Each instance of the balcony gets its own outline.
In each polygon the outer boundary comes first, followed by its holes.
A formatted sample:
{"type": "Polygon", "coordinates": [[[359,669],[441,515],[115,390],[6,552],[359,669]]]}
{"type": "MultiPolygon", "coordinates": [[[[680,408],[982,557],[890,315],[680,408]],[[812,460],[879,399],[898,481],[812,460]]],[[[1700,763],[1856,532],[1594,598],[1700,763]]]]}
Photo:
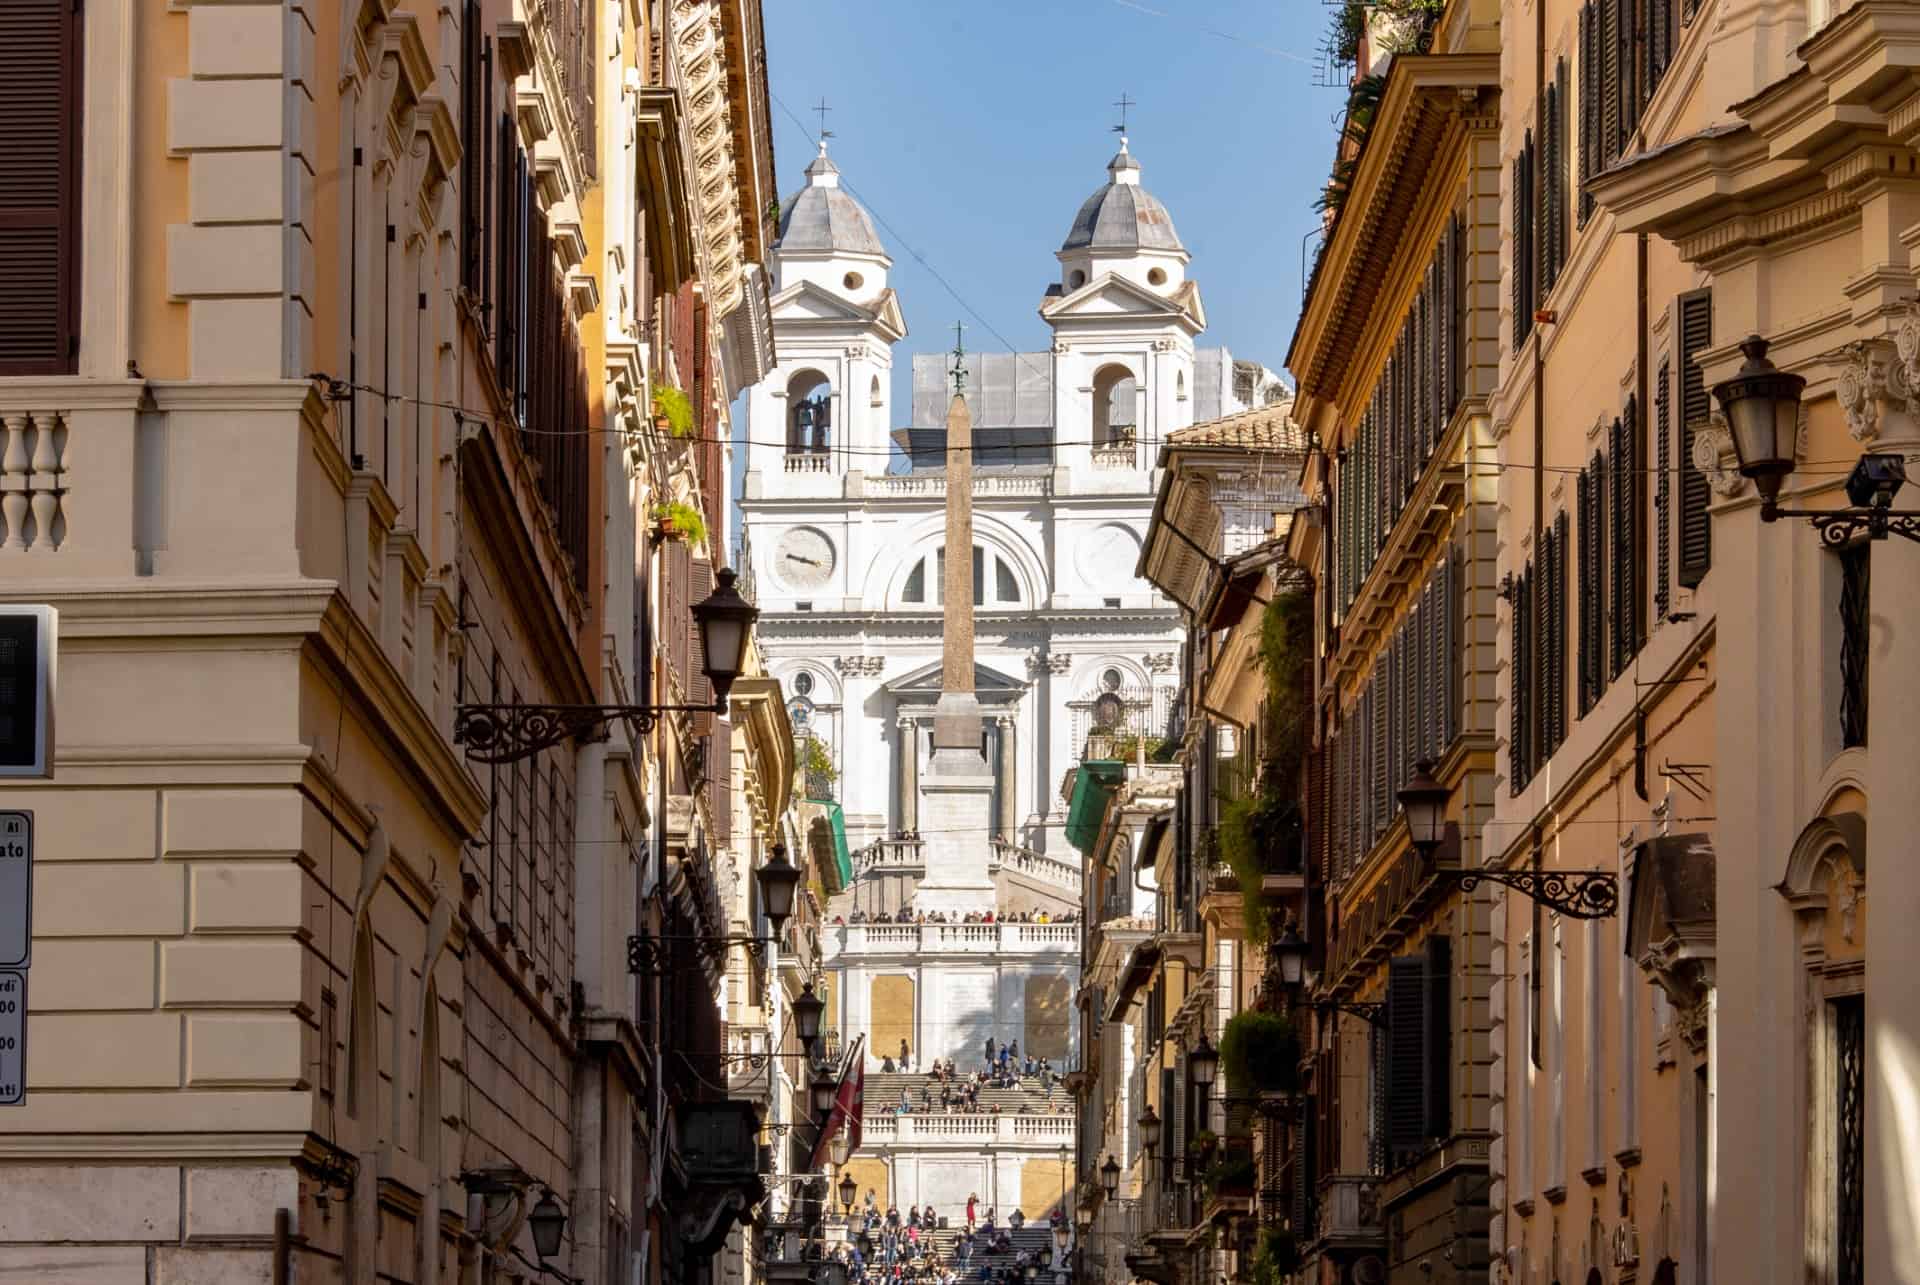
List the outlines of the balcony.
{"type": "MultiPolygon", "coordinates": [[[[972,478],[975,499],[1046,497],[1051,494],[1051,474],[1041,471],[1013,473],[976,472],[972,478]]],[[[943,471],[915,472],[903,474],[889,474],[867,480],[868,493],[886,498],[920,498],[943,497],[947,487],[943,471]]]]}
{"type": "Polygon", "coordinates": [[[1036,1148],[1054,1150],[1073,1141],[1075,1117],[1066,1115],[972,1114],[897,1114],[868,1112],[863,1123],[863,1144],[904,1147],[951,1146],[961,1149],[976,1149],[989,1145],[1036,1148]]]}
{"type": "Polygon", "coordinates": [[[834,925],[827,933],[832,955],[1065,955],[1077,953],[1081,937],[1078,923],[912,924],[869,924],[834,925]]]}
{"type": "Polygon", "coordinates": [[[787,454],[784,459],[784,470],[788,473],[827,473],[831,471],[831,456],[829,452],[799,451],[787,454]]]}
{"type": "Polygon", "coordinates": [[[996,838],[992,843],[989,874],[1006,868],[1077,892],[1082,888],[1083,875],[1080,862],[1061,859],[996,838]]]}
{"type": "Polygon", "coordinates": [[[1324,1180],[1321,1190],[1316,1241],[1322,1249],[1334,1252],[1384,1251],[1386,1241],[1379,1201],[1379,1179],[1370,1175],[1336,1175],[1324,1180]]]}
{"type": "Polygon", "coordinates": [[[769,1100],[773,1082],[770,1033],[764,1024],[753,1022],[729,1022],[724,1027],[723,1048],[730,1059],[725,1067],[729,1098],[763,1101],[769,1100]]]}

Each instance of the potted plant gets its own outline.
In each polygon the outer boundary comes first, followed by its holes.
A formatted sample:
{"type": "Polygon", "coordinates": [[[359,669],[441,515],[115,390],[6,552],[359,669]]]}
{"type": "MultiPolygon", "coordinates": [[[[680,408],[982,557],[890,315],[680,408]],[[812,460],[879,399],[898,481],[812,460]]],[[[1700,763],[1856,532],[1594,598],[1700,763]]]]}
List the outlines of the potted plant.
{"type": "Polygon", "coordinates": [[[1193,1134],[1189,1141],[1189,1155],[1202,1162],[1211,1155],[1218,1145],[1219,1139],[1215,1131],[1202,1129],[1193,1134]]]}
{"type": "Polygon", "coordinates": [[[1215,1197],[1250,1197],[1253,1193],[1257,1173],[1255,1161],[1250,1153],[1237,1154],[1229,1152],[1206,1170],[1203,1180],[1205,1186],[1215,1197]]]}
{"type": "Polygon", "coordinates": [[[691,505],[679,500],[656,505],[654,515],[661,539],[681,539],[691,544],[704,543],[707,532],[704,521],[698,509],[691,505]]]}
{"type": "Polygon", "coordinates": [[[1250,1008],[1231,1017],[1223,1030],[1219,1051],[1229,1097],[1245,1099],[1260,1093],[1288,1093],[1298,1088],[1299,1041],[1290,1022],[1280,1014],[1250,1008]]]}
{"type": "Polygon", "coordinates": [[[652,417],[656,430],[674,438],[683,440],[693,435],[695,425],[692,403],[683,391],[669,384],[656,383],[652,391],[652,417]]]}

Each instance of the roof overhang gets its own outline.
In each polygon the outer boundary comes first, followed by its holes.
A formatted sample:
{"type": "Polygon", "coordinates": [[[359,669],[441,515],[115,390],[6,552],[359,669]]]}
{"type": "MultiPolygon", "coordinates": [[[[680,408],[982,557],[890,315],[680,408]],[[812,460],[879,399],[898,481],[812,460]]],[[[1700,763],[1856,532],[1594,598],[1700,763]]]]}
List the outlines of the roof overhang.
{"type": "Polygon", "coordinates": [[[656,278],[662,287],[672,289],[695,275],[696,251],[693,226],[681,214],[693,205],[679,137],[686,125],[680,91],[666,86],[644,86],[639,90],[636,120],[643,180],[641,190],[651,194],[643,213],[647,223],[647,240],[656,278]]]}
{"type": "Polygon", "coordinates": [[[1286,363],[1297,380],[1297,423],[1314,425],[1311,402],[1337,402],[1356,373],[1356,361],[1369,328],[1380,328],[1379,306],[1400,292],[1403,276],[1425,268],[1425,250],[1409,256],[1407,232],[1418,224],[1424,206],[1451,201],[1451,191],[1433,181],[1442,158],[1462,154],[1470,127],[1496,131],[1501,55],[1484,53],[1394,56],[1388,81],[1342,207],[1314,275],[1286,363]]]}
{"type": "Polygon", "coordinates": [[[728,693],[730,719],[745,733],[768,816],[762,819],[770,829],[787,810],[794,767],[794,738],[778,679],[756,676],[737,678],[728,693]]]}
{"type": "Polygon", "coordinates": [[[1149,941],[1135,946],[1122,966],[1106,1015],[1106,1021],[1115,1022],[1123,1020],[1134,1002],[1140,989],[1152,978],[1162,953],[1158,945],[1149,941]]]}

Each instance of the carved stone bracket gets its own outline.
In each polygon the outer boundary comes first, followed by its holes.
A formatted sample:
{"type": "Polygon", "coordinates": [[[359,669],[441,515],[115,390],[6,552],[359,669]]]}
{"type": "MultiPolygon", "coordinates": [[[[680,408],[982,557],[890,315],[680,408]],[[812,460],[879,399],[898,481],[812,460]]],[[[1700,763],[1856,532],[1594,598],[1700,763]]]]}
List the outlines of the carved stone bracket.
{"type": "Polygon", "coordinates": [[[878,676],[884,668],[884,658],[879,656],[866,656],[840,656],[835,659],[835,667],[842,675],[853,676],[878,676]]]}
{"type": "Polygon", "coordinates": [[[1913,391],[1920,386],[1912,376],[1920,372],[1904,355],[1910,350],[1920,355],[1920,323],[1910,316],[1900,327],[1894,339],[1880,338],[1855,341],[1841,351],[1842,368],[1836,387],[1836,397],[1846,417],[1849,432],[1858,442],[1872,442],[1893,426],[1888,423],[1889,416],[1907,416],[1907,426],[1920,412],[1920,400],[1913,391]]]}

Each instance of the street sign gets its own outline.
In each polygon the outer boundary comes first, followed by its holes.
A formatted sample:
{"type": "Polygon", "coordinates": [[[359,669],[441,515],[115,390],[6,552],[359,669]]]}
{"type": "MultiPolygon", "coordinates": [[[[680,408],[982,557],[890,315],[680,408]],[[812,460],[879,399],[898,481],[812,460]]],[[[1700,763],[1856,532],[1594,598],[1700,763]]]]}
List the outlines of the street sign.
{"type": "Polygon", "coordinates": [[[0,811],[0,969],[25,969],[30,963],[31,909],[33,845],[33,815],[30,810],[0,811]]]}
{"type": "Polygon", "coordinates": [[[19,971],[0,971],[0,1105],[18,1105],[25,1101],[26,1016],[27,1004],[27,973],[19,971]]]}
{"type": "Polygon", "coordinates": [[[41,779],[52,777],[54,762],[54,716],[57,663],[58,612],[48,605],[0,604],[0,778],[41,779]]]}

